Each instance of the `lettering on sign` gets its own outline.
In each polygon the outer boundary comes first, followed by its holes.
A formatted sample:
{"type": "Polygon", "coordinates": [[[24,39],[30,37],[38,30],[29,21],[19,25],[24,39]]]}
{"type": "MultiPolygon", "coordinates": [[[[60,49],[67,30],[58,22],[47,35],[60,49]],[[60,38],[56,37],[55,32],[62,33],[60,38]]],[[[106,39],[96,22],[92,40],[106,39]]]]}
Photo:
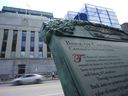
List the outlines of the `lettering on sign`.
{"type": "MultiPolygon", "coordinates": [[[[81,39],[75,40],[71,39],[71,40],[66,39],[61,42],[64,44],[63,46],[68,54],[69,58],[71,59],[73,63],[72,65],[74,69],[75,72],[79,74],[78,77],[79,78],[81,82],[81,87],[82,85],[85,89],[86,93],[90,94],[87,96],[128,96],[128,61],[126,57],[126,60],[122,59],[124,53],[128,58],[128,55],[125,50],[121,50],[123,49],[120,46],[122,45],[118,46],[119,42],[117,43],[113,42],[115,43],[104,41],[85,40],[81,39]]],[[[128,46],[125,45],[125,48],[128,48],[128,46]]]]}

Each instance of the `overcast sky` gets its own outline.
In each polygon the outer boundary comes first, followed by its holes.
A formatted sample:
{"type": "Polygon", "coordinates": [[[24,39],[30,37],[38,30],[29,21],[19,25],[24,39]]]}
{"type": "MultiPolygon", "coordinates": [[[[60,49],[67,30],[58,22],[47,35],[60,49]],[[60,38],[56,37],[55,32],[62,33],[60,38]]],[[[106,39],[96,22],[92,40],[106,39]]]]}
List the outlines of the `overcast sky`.
{"type": "Polygon", "coordinates": [[[78,12],[85,3],[90,4],[96,5],[98,6],[110,8],[114,10],[115,11],[120,24],[125,23],[123,22],[128,22],[128,1],[126,0],[0,0],[0,10],[1,10],[3,6],[15,7],[20,8],[24,8],[41,11],[52,12],[54,16],[54,17],[59,18],[64,18],[64,17],[68,10],[69,11],[73,11],[78,12]]]}

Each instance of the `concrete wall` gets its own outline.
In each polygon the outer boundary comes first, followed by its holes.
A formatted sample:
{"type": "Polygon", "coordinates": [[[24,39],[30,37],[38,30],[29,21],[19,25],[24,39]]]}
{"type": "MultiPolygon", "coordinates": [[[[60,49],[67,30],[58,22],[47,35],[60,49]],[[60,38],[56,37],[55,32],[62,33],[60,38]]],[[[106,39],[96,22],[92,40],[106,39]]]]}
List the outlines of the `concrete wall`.
{"type": "Polygon", "coordinates": [[[1,79],[5,79],[14,78],[18,72],[18,65],[20,65],[25,64],[26,68],[25,66],[25,74],[30,74],[28,73],[35,74],[33,73],[41,74],[45,74],[53,72],[53,71],[56,72],[56,69],[53,59],[1,59],[0,62],[0,77],[1,79]]]}

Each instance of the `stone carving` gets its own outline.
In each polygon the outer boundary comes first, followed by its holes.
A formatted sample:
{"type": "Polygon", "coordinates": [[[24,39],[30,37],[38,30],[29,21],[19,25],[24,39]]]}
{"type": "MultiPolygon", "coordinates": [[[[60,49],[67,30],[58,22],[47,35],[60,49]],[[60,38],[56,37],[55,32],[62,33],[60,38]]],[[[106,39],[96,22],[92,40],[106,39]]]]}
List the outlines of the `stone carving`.
{"type": "Polygon", "coordinates": [[[49,24],[48,25],[44,24],[44,31],[43,29],[44,33],[45,34],[43,34],[45,39],[43,40],[48,43],[49,41],[50,43],[51,36],[52,34],[59,35],[69,34],[73,34],[73,31],[75,27],[72,25],[70,24],[72,23],[67,20],[64,21],[60,20],[55,20],[57,21],[52,22],[54,21],[49,22],[49,24]],[[46,35],[46,39],[45,37],[46,35]]]}
{"type": "Polygon", "coordinates": [[[21,25],[28,26],[29,24],[28,19],[27,18],[23,18],[21,22],[23,24],[21,25]]]}
{"type": "Polygon", "coordinates": [[[51,38],[51,37],[53,34],[61,36],[66,35],[73,35],[73,30],[75,30],[75,26],[82,26],[85,30],[90,31],[92,32],[89,33],[93,36],[96,37],[100,38],[98,37],[107,38],[112,38],[112,35],[116,35],[119,36],[119,40],[120,38],[124,39],[128,39],[128,37],[126,35],[128,35],[128,34],[125,33],[124,31],[117,29],[107,26],[93,23],[74,20],[57,20],[49,22],[49,24],[43,24],[44,26],[42,30],[44,31],[43,34],[44,32],[43,37],[44,35],[44,40],[46,43],[50,42],[51,38]],[[92,30],[93,31],[95,31],[93,34],[92,30]]]}

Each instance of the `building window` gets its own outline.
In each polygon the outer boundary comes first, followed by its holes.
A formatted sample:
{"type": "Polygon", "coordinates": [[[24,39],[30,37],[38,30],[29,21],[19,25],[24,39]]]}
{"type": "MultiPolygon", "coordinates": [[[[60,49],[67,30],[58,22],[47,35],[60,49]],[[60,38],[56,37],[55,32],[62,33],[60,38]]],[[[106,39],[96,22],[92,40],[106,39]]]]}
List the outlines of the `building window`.
{"type": "Polygon", "coordinates": [[[12,52],[15,52],[16,51],[16,47],[17,39],[18,30],[13,30],[13,34],[12,47],[12,52]]]}
{"type": "Polygon", "coordinates": [[[42,52],[38,52],[38,58],[43,58],[43,53],[42,52]]]}
{"type": "Polygon", "coordinates": [[[34,52],[30,52],[30,58],[34,58],[34,52]]]}
{"type": "Polygon", "coordinates": [[[34,31],[31,31],[30,44],[30,52],[34,52],[34,45],[35,33],[34,31]]]}
{"type": "Polygon", "coordinates": [[[4,29],[4,33],[3,37],[2,46],[0,57],[3,58],[5,58],[5,54],[7,45],[8,34],[9,30],[8,29],[4,29]]]}
{"type": "Polygon", "coordinates": [[[1,58],[5,58],[5,52],[1,52],[0,56],[1,58]]]}
{"type": "Polygon", "coordinates": [[[21,57],[24,58],[25,57],[25,53],[26,43],[26,38],[27,32],[24,30],[23,29],[22,34],[21,47],[21,57]]]}
{"type": "Polygon", "coordinates": [[[43,52],[43,39],[42,34],[43,33],[39,32],[39,45],[38,43],[39,48],[39,52],[43,52]]]}
{"type": "Polygon", "coordinates": [[[20,55],[21,55],[22,58],[25,57],[25,52],[23,50],[20,55]]]}

